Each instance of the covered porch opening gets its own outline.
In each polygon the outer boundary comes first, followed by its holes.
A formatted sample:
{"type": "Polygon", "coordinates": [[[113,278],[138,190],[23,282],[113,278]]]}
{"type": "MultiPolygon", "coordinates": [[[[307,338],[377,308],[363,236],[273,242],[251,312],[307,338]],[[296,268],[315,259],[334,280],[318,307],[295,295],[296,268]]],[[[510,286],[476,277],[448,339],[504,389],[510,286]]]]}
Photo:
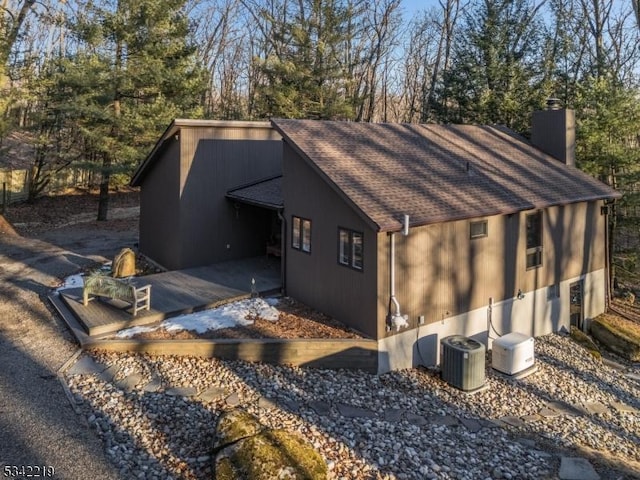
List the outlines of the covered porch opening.
{"type": "Polygon", "coordinates": [[[254,232],[257,238],[265,238],[264,249],[265,256],[280,259],[281,281],[283,294],[285,290],[285,247],[286,227],[282,213],[284,206],[282,191],[282,175],[237,187],[228,191],[226,197],[237,205],[248,205],[257,210],[256,214],[260,217],[260,221],[255,222],[255,227],[261,230],[254,232]]]}

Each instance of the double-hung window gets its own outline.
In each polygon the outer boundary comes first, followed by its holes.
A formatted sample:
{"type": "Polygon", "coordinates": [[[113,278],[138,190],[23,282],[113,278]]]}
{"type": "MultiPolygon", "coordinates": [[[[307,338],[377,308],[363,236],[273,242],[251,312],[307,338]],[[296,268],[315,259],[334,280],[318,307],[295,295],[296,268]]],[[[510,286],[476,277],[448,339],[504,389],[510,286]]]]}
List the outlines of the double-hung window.
{"type": "Polygon", "coordinates": [[[311,220],[296,216],[292,216],[292,235],[291,244],[293,249],[299,250],[307,253],[311,253],[311,220]]]}
{"type": "Polygon", "coordinates": [[[363,270],[363,233],[343,228],[338,228],[338,262],[343,265],[359,270],[363,270]]]}
{"type": "Polygon", "coordinates": [[[535,213],[526,215],[526,268],[529,269],[538,267],[542,265],[543,248],[542,241],[542,210],[535,213]]]}

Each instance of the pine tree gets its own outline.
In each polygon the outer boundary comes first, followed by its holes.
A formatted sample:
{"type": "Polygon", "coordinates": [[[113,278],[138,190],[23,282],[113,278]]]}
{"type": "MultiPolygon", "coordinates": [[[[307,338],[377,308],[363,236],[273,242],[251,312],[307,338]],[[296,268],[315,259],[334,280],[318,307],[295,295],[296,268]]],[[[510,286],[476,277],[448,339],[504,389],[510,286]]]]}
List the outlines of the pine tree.
{"type": "Polygon", "coordinates": [[[256,101],[259,116],[270,117],[334,119],[351,119],[354,115],[352,106],[345,94],[349,81],[348,70],[342,58],[346,45],[346,31],[351,11],[339,0],[301,0],[294,11],[285,11],[277,18],[265,9],[260,13],[271,25],[274,36],[268,40],[272,43],[271,54],[257,61],[257,66],[265,80],[257,86],[256,101]]]}
{"type": "Polygon", "coordinates": [[[61,61],[59,90],[68,93],[70,105],[65,119],[73,124],[82,135],[87,160],[97,162],[101,177],[98,220],[107,220],[109,187],[114,175],[129,172],[145,155],[171,119],[184,116],[198,117],[204,74],[194,61],[195,48],[188,43],[189,23],[182,11],[184,0],[116,0],[98,5],[89,2],[74,27],[79,43],[78,49],[68,58],[61,61]]]}
{"type": "Polygon", "coordinates": [[[455,40],[451,68],[445,76],[443,97],[451,99],[453,105],[448,105],[448,117],[443,120],[459,123],[503,124],[520,131],[527,131],[531,110],[540,105],[548,94],[543,87],[544,60],[542,56],[542,25],[538,17],[538,9],[528,0],[486,0],[481,2],[476,1],[466,13],[465,20],[455,40]]]}

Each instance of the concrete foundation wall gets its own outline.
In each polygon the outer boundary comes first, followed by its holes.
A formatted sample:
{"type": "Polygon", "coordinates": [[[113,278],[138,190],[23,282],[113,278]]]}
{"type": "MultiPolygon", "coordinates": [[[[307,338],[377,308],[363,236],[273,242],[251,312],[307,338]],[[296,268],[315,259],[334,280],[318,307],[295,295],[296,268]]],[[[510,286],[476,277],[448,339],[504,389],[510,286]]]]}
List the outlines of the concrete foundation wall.
{"type": "Polygon", "coordinates": [[[522,299],[512,298],[489,306],[489,298],[485,306],[441,321],[422,326],[379,340],[378,345],[379,356],[378,365],[380,373],[423,365],[427,366],[440,364],[440,341],[447,336],[457,334],[473,338],[485,344],[487,349],[491,349],[493,339],[508,333],[517,332],[536,337],[558,331],[563,327],[569,330],[570,322],[570,284],[581,280],[584,282],[583,305],[586,329],[592,319],[605,311],[605,270],[601,269],[582,276],[562,281],[558,287],[546,287],[528,292],[522,299]]]}

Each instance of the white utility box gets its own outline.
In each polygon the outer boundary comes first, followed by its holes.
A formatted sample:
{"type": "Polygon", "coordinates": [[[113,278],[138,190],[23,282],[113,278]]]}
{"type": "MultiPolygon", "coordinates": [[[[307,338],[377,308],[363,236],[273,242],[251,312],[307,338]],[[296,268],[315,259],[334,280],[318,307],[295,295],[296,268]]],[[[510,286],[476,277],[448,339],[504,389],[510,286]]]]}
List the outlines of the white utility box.
{"type": "Polygon", "coordinates": [[[526,335],[520,333],[514,332],[505,335],[493,341],[492,348],[492,367],[496,370],[509,375],[513,375],[528,369],[534,365],[534,339],[526,335]]]}

